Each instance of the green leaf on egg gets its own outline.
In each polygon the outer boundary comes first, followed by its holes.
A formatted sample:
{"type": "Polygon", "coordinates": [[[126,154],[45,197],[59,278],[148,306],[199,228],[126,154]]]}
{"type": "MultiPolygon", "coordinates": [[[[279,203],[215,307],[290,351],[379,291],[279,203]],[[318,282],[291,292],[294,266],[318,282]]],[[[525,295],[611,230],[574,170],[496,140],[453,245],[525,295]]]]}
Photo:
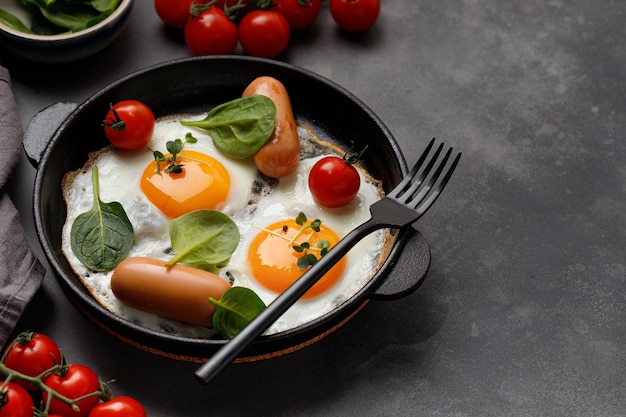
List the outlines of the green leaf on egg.
{"type": "Polygon", "coordinates": [[[274,102],[268,97],[261,95],[251,95],[224,103],[213,108],[203,120],[191,121],[181,121],[182,125],[201,128],[209,132],[216,148],[227,156],[234,159],[243,159],[251,156],[259,150],[269,139],[273,133],[276,121],[276,108],[274,102]]]}
{"type": "Polygon", "coordinates": [[[181,263],[204,270],[211,271],[223,266],[229,261],[230,257],[238,245],[240,237],[239,230],[236,224],[228,215],[216,210],[203,209],[190,212],[170,221],[169,230],[174,257],[166,263],[166,267],[177,263],[181,263]]]}
{"type": "Polygon", "coordinates": [[[82,213],[73,221],[70,233],[70,240],[71,248],[76,257],[88,268],[95,271],[106,271],[114,269],[128,255],[134,240],[134,230],[120,202],[103,203],[100,199],[98,169],[95,165],[92,170],[93,198],[93,206],[89,211],[82,213]]]}
{"type": "Polygon", "coordinates": [[[209,302],[214,305],[216,309],[213,318],[213,326],[214,330],[226,338],[231,339],[253,320],[262,311],[266,308],[266,305],[254,291],[248,288],[235,286],[228,289],[221,297],[219,301],[209,297],[209,302]]]}

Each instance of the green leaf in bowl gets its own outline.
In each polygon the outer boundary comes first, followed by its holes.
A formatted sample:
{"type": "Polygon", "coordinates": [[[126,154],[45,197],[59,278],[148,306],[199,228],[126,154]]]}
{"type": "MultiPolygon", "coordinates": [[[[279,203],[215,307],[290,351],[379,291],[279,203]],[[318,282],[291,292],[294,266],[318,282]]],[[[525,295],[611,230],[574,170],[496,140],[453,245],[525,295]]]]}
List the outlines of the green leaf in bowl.
{"type": "Polygon", "coordinates": [[[30,29],[17,17],[6,10],[0,9],[0,23],[1,23],[15,30],[22,32],[28,33],[32,33],[30,29]]]}
{"type": "MultiPolygon", "coordinates": [[[[111,14],[119,4],[120,0],[89,0],[78,1],[58,0],[54,1],[44,0],[22,0],[23,4],[35,6],[38,10],[39,14],[52,25],[60,28],[60,32],[66,31],[75,32],[81,31],[98,23],[103,20],[111,14]]],[[[36,26],[44,28],[43,32],[49,32],[51,26],[41,23],[36,26]]],[[[33,26],[32,31],[36,30],[33,26]]]]}

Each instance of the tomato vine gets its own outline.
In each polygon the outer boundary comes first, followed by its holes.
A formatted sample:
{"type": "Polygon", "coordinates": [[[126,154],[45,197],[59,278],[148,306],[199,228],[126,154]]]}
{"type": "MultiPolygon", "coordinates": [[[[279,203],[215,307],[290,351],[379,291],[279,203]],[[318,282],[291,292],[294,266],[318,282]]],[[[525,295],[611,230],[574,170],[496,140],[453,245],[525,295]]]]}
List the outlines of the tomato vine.
{"type": "Polygon", "coordinates": [[[8,344],[0,358],[0,376],[3,380],[0,385],[0,416],[4,416],[3,411],[13,413],[18,403],[10,394],[10,390],[27,388],[32,400],[42,400],[37,407],[33,401],[23,401],[18,405],[23,408],[33,408],[29,410],[20,410],[36,417],[43,417],[54,414],[59,414],[65,417],[74,416],[88,416],[91,410],[98,405],[101,401],[105,403],[115,399],[108,384],[100,379],[91,369],[83,365],[67,363],[64,356],[54,341],[41,333],[27,331],[19,334],[8,344]],[[65,379],[70,372],[83,374],[81,382],[90,380],[90,384],[83,384],[78,390],[74,381],[67,385],[65,379]],[[33,363],[45,367],[32,375],[33,363]],[[71,392],[81,392],[74,397],[71,392]],[[64,407],[68,412],[59,412],[64,407]],[[50,366],[45,361],[52,361],[50,366]],[[61,360],[57,360],[59,352],[61,360]]]}

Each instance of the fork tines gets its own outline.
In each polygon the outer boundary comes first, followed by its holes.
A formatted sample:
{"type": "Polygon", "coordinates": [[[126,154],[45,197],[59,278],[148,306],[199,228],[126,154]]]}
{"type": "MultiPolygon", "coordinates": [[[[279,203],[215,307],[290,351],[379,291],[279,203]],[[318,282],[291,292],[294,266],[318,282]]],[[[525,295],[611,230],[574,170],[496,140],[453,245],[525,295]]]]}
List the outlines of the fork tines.
{"type": "Polygon", "coordinates": [[[435,138],[433,138],[424,151],[409,173],[388,195],[399,202],[415,209],[420,205],[423,209],[420,214],[422,214],[432,205],[447,183],[452,175],[462,154],[458,153],[449,166],[443,178],[434,186],[436,181],[440,178],[452,154],[453,149],[450,147],[445,154],[441,157],[444,146],[443,142],[435,149],[434,153],[430,155],[433,148],[435,143],[435,138]],[[430,176],[426,182],[424,181],[436,165],[436,171],[430,176]],[[431,156],[425,166],[424,165],[429,155],[431,156]]]}

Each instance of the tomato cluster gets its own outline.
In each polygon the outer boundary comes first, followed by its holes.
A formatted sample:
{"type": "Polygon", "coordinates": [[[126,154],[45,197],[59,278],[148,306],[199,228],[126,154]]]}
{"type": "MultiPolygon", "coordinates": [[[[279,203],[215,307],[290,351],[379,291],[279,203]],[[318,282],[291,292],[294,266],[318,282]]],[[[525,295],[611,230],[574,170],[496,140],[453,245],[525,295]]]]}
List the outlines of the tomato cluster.
{"type": "Polygon", "coordinates": [[[32,332],[23,332],[16,337],[5,350],[0,361],[0,374],[5,377],[0,382],[0,417],[30,417],[35,416],[62,417],[146,417],[145,408],[136,400],[127,396],[119,396],[113,397],[108,386],[100,380],[96,373],[88,367],[80,364],[66,364],[57,343],[44,334],[32,332]]]}
{"type": "MultiPolygon", "coordinates": [[[[193,55],[231,55],[239,43],[247,55],[274,59],[288,47],[291,31],[305,29],[312,25],[320,13],[322,0],[153,0],[157,14],[166,25],[177,28],[183,28],[186,46],[193,55]]],[[[380,10],[380,0],[329,0],[329,7],[332,18],[343,29],[353,32],[360,32],[369,29],[377,20],[380,10]]]]}

